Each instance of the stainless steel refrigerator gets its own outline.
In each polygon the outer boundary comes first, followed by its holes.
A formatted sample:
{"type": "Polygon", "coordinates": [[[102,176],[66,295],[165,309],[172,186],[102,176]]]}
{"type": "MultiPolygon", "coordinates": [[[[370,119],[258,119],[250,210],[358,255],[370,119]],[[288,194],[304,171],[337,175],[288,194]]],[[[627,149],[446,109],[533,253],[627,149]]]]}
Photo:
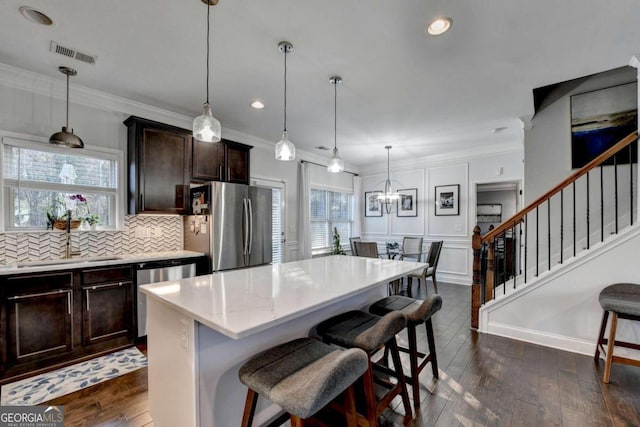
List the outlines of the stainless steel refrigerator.
{"type": "Polygon", "coordinates": [[[210,182],[204,185],[190,189],[192,215],[184,216],[184,249],[207,253],[210,260],[210,268],[211,272],[268,264],[272,262],[272,189],[245,185],[219,182],[210,182]]]}

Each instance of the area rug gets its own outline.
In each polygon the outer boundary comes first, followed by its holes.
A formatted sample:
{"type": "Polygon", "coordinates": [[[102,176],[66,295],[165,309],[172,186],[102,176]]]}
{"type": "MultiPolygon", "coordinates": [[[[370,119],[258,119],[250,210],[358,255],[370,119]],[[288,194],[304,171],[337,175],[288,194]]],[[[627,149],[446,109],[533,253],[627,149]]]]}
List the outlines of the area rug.
{"type": "Polygon", "coordinates": [[[147,366],[147,358],[135,347],[126,349],[53,371],[11,383],[2,386],[0,394],[0,404],[4,406],[11,405],[17,406],[36,405],[99,383],[125,374],[147,366]]]}

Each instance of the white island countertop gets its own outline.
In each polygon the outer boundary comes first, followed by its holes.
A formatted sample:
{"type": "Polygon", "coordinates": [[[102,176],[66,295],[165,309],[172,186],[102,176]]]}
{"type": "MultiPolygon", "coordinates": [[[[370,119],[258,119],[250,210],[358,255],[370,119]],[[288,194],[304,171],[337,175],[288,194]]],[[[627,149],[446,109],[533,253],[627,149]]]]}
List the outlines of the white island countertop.
{"type": "Polygon", "coordinates": [[[424,263],[336,255],[306,260],[216,273],[208,275],[141,286],[141,291],[150,297],[157,299],[212,329],[233,339],[240,339],[283,323],[351,296],[426,267],[424,263]]]}

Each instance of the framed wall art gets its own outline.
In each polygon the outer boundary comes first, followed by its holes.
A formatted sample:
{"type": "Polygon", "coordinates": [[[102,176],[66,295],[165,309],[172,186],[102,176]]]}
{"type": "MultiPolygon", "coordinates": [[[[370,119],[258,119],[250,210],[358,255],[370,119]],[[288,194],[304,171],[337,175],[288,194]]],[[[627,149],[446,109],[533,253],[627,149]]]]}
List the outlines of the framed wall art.
{"type": "MultiPolygon", "coordinates": [[[[570,97],[571,113],[571,137],[572,169],[581,168],[612,146],[637,129],[637,83],[634,82],[575,95],[570,97]]],[[[613,156],[602,164],[612,165],[615,157],[618,164],[627,164],[631,162],[637,162],[637,147],[632,144],[632,153],[625,149],[613,156]]]]}
{"type": "Polygon", "coordinates": [[[402,189],[398,190],[399,197],[397,201],[397,217],[417,217],[417,188],[413,188],[411,189],[402,189]]]}
{"type": "Polygon", "coordinates": [[[370,192],[365,192],[365,217],[382,217],[382,206],[378,197],[384,193],[381,191],[372,191],[370,192]]]}
{"type": "Polygon", "coordinates": [[[455,185],[437,186],[435,188],[435,215],[438,216],[459,215],[459,191],[460,185],[456,184],[455,185]]]}

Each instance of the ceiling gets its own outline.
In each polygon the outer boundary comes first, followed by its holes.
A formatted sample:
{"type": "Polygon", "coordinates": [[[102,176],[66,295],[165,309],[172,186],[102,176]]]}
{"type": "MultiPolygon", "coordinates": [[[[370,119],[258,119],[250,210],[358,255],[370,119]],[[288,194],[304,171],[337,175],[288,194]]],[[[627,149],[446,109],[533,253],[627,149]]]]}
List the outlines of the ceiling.
{"type": "MultiPolygon", "coordinates": [[[[533,115],[532,89],[626,65],[634,54],[640,53],[640,3],[636,0],[616,0],[614,9],[611,2],[575,0],[498,0],[480,1],[440,0],[367,1],[355,0],[296,1],[223,0],[211,10],[212,100],[215,115],[225,127],[275,142],[281,137],[283,113],[283,54],[277,50],[278,41],[289,40],[295,49],[288,57],[288,131],[297,148],[319,153],[315,146],[333,147],[333,89],[328,78],[336,73],[344,79],[338,90],[338,148],[347,162],[361,167],[387,159],[384,145],[393,145],[392,159],[397,160],[491,147],[513,147],[522,145],[522,123],[533,115]],[[425,23],[439,14],[454,19],[450,32],[438,37],[425,35],[425,23]],[[262,110],[253,110],[249,104],[258,98],[267,106],[262,110]]],[[[138,0],[134,1],[30,0],[28,4],[52,17],[54,26],[39,26],[22,18],[17,11],[23,1],[11,0],[0,2],[0,62],[62,79],[56,67],[66,64],[79,70],[73,82],[190,116],[199,115],[205,96],[205,55],[206,7],[200,0],[138,0]],[[50,40],[98,56],[97,65],[88,65],[48,52],[50,40]]]]}

